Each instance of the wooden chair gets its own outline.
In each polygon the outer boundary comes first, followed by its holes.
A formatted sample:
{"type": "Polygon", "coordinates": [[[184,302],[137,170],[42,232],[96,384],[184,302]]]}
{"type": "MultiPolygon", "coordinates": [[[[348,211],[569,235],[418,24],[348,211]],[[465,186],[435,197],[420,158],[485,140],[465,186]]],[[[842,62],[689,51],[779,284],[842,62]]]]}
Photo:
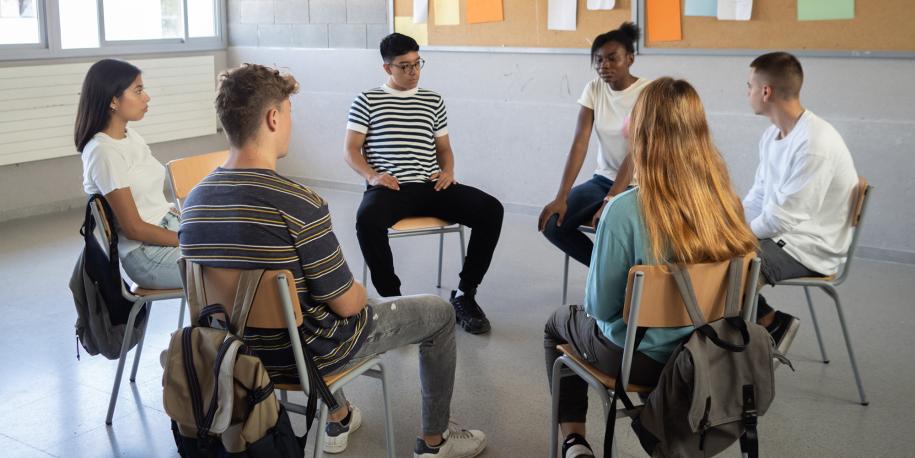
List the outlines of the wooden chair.
{"type": "MultiPolygon", "coordinates": [[[[121,281],[121,294],[127,300],[133,302],[128,318],[124,337],[121,347],[116,374],[110,398],[106,419],[106,424],[111,426],[130,342],[135,331],[135,322],[140,311],[146,308],[147,314],[140,330],[141,336],[137,345],[129,381],[135,383],[138,366],[145,338],[147,325],[151,316],[152,303],[161,300],[181,299],[179,314],[179,329],[182,324],[185,306],[185,299],[183,289],[176,289],[158,290],[141,288],[134,284],[129,290],[121,281]]],[[[115,256],[119,254],[107,252],[112,229],[100,202],[96,200],[91,209],[91,215],[95,222],[94,234],[101,246],[108,256],[115,256]]]]}
{"type": "MultiPolygon", "coordinates": [[[[303,321],[302,311],[291,272],[287,270],[266,270],[260,280],[251,307],[246,326],[265,329],[287,329],[295,360],[296,370],[302,385],[277,384],[275,389],[280,390],[280,400],[289,411],[305,415],[305,406],[289,403],[285,391],[298,391],[309,392],[307,371],[302,344],[298,330],[303,321]]],[[[360,375],[366,375],[380,380],[382,384],[383,400],[385,411],[385,428],[388,458],[393,458],[395,454],[393,434],[393,425],[388,386],[384,364],[378,355],[358,362],[352,366],[325,376],[324,380],[331,392],[337,391],[360,375]]],[[[224,304],[229,314],[237,293],[240,270],[223,268],[203,267],[204,296],[208,304],[224,304]]],[[[314,457],[322,457],[328,411],[325,403],[319,403],[320,409],[315,436],[314,457]]],[[[200,310],[191,310],[191,317],[194,322],[200,310]]]]}
{"type": "MultiPolygon", "coordinates": [[[[627,327],[621,372],[622,384],[628,392],[649,393],[654,387],[629,384],[637,327],[658,328],[692,326],[692,322],[682,300],[673,277],[665,266],[653,265],[636,265],[629,270],[623,314],[627,327]]],[[[556,346],[563,355],[556,359],[552,368],[552,407],[549,456],[554,458],[558,455],[559,411],[559,385],[562,377],[575,374],[587,382],[602,398],[605,418],[609,416],[616,378],[605,373],[585,361],[575,353],[569,344],[556,346]]],[[[724,316],[727,278],[729,261],[715,263],[688,265],[687,271],[694,286],[698,305],[709,322],[724,316]]],[[[743,296],[742,316],[746,319],[755,316],[760,261],[754,252],[744,256],[746,269],[741,281],[741,292],[743,296]]],[[[616,456],[616,440],[612,449],[616,456]]],[[[617,418],[626,414],[619,412],[617,418]]]]}
{"type": "Polygon", "coordinates": [[[177,208],[181,210],[185,199],[193,188],[210,173],[226,161],[229,155],[229,151],[225,150],[172,160],[166,164],[167,173],[169,186],[174,197],[177,208]]]}
{"type": "Polygon", "coordinates": [[[824,364],[829,362],[814,309],[810,288],[819,288],[832,298],[836,309],[854,376],[857,386],[861,405],[868,405],[860,373],[857,364],[840,300],[836,287],[842,284],[848,276],[858,241],[862,222],[866,209],[870,194],[873,188],[863,177],[859,177],[859,182],[851,196],[850,201],[849,224],[852,228],[853,232],[852,240],[849,247],[846,260],[837,274],[824,277],[813,277],[789,279],[778,282],[775,286],[799,286],[803,287],[822,358],[824,364]]]}
{"type": "MultiPolygon", "coordinates": [[[[438,275],[437,280],[436,287],[441,289],[444,235],[448,233],[458,233],[460,238],[461,262],[463,263],[466,256],[466,252],[464,234],[464,226],[433,217],[411,217],[400,220],[396,223],[388,230],[388,239],[427,235],[439,235],[438,275]]],[[[366,284],[368,277],[368,265],[363,260],[363,284],[366,284]]]]}

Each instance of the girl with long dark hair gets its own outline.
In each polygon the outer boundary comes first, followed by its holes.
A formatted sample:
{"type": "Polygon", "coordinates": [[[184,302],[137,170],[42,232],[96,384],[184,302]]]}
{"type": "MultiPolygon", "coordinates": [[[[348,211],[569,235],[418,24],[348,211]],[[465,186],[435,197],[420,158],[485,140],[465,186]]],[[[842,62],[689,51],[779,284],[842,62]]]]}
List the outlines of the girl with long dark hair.
{"type": "Polygon", "coordinates": [[[104,59],[91,66],[84,80],[79,102],[74,134],[75,146],[82,156],[84,189],[87,194],[103,194],[112,208],[117,224],[121,264],[129,277],[141,287],[157,289],[181,288],[181,282],[176,262],[179,256],[177,232],[179,221],[177,212],[166,199],[163,192],[165,169],[152,155],[148,145],[136,131],[128,127],[128,123],[141,120],[147,111],[150,98],[144,89],[141,71],[131,64],[118,60],[104,59]]]}

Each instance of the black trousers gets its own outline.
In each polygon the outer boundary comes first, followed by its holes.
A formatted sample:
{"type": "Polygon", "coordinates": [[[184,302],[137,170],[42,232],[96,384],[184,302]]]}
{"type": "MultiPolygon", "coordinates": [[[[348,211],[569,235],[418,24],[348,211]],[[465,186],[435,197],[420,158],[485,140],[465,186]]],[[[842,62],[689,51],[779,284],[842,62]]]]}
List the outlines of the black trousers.
{"type": "Polygon", "coordinates": [[[372,283],[381,296],[399,296],[401,283],[394,270],[393,258],[387,234],[389,228],[403,218],[414,216],[432,216],[472,228],[458,288],[466,292],[473,290],[480,284],[489,267],[500,235],[503,218],[503,207],[497,199],[475,188],[456,183],[443,190],[435,191],[433,183],[425,183],[405,183],[400,185],[400,190],[396,191],[380,186],[370,186],[365,192],[357,214],[356,226],[358,239],[363,256],[371,272],[372,283]]]}
{"type": "MultiPolygon", "coordinates": [[[[569,343],[577,355],[607,374],[615,377],[619,376],[623,354],[622,349],[607,339],[597,326],[596,321],[587,316],[581,305],[569,305],[558,308],[546,323],[544,339],[545,360],[548,380],[552,386],[552,369],[554,361],[560,356],[557,345],[569,343]]],[[[578,423],[585,422],[588,405],[588,384],[578,376],[574,374],[562,378],[559,387],[559,423],[578,423]]],[[[647,386],[655,386],[665,365],[639,352],[634,352],[630,375],[630,383],[647,386]]]]}
{"type": "MultiPolygon", "coordinates": [[[[779,281],[789,279],[804,277],[823,277],[823,274],[812,271],[802,264],[788,253],[776,242],[771,239],[764,239],[760,241],[758,253],[761,260],[761,277],[766,284],[773,285],[779,281]]],[[[775,310],[767,302],[764,296],[760,295],[758,299],[757,312],[757,318],[767,315],[775,310]]]]}

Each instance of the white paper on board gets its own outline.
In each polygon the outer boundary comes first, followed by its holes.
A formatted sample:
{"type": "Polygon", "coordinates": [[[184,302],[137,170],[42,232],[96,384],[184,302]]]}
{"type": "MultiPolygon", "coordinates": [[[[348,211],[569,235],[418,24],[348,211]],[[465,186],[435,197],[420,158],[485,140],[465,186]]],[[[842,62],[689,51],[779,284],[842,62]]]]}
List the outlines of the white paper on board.
{"type": "Polygon", "coordinates": [[[718,0],[717,7],[717,18],[720,20],[734,20],[747,21],[751,19],[752,12],[753,0],[718,0]]]}
{"type": "Polygon", "coordinates": [[[548,0],[548,30],[571,31],[576,30],[577,0],[548,0]]]}
{"type": "Polygon", "coordinates": [[[429,0],[413,0],[413,23],[420,24],[424,24],[428,22],[429,0]]]}
{"type": "Polygon", "coordinates": [[[615,7],[616,0],[587,0],[587,10],[609,10],[615,7]]]}

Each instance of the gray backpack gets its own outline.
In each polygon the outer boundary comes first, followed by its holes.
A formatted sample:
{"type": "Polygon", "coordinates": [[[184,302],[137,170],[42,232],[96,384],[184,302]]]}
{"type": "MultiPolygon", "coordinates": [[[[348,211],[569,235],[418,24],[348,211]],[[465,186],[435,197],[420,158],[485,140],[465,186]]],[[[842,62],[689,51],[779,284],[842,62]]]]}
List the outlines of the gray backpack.
{"type": "Polygon", "coordinates": [[[742,452],[752,457],[758,456],[757,419],[765,413],[775,396],[773,357],[791,366],[790,362],[776,350],[772,338],[764,327],[739,317],[740,276],[743,271],[743,257],[730,261],[724,318],[707,323],[697,304],[695,292],[687,272],[677,265],[668,265],[696,330],[673,353],[664,367],[657,386],[649,395],[643,406],[635,409],[623,391],[620,396],[633,419],[632,427],[645,451],[656,457],[703,457],[716,455],[739,439],[742,452]]]}

